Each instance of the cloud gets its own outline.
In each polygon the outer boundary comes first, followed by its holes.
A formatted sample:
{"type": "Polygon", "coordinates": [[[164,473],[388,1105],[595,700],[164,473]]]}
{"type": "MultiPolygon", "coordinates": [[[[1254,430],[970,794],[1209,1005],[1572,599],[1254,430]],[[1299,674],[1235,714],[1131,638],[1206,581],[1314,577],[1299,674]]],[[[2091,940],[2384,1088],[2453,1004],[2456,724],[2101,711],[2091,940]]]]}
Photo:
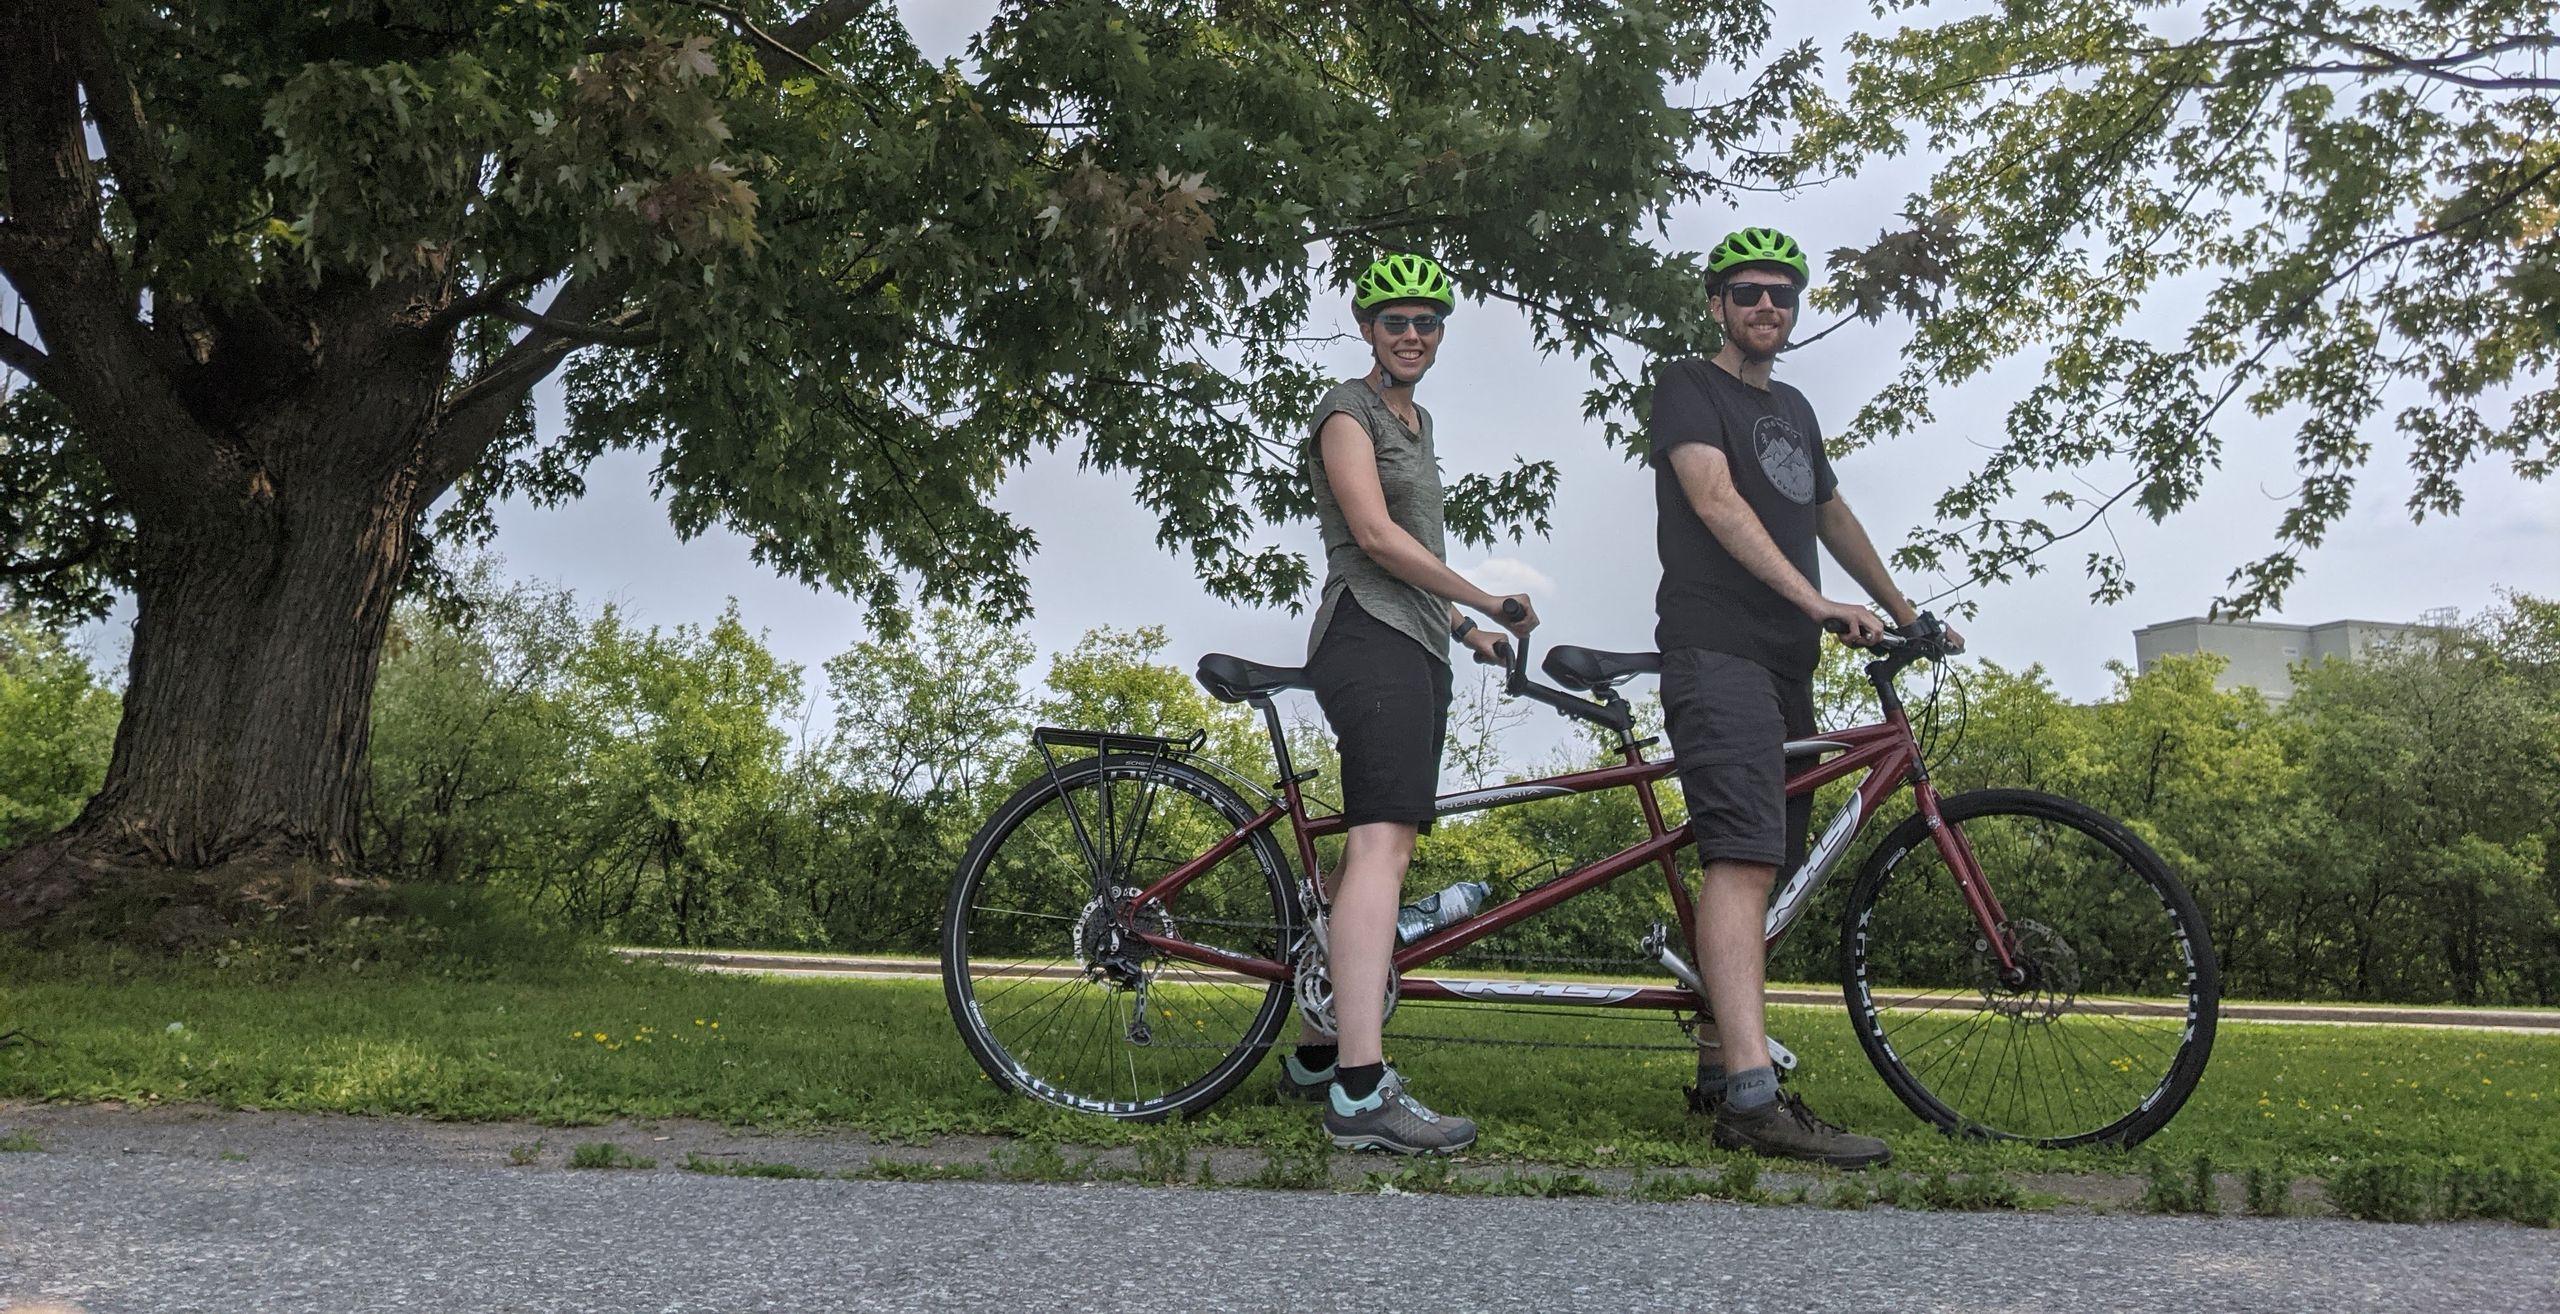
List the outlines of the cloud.
{"type": "Polygon", "coordinates": [[[1497,556],[1478,562],[1456,562],[1451,565],[1463,577],[1495,594],[1528,593],[1534,600],[1554,597],[1558,587],[1553,578],[1517,557],[1497,556]]]}

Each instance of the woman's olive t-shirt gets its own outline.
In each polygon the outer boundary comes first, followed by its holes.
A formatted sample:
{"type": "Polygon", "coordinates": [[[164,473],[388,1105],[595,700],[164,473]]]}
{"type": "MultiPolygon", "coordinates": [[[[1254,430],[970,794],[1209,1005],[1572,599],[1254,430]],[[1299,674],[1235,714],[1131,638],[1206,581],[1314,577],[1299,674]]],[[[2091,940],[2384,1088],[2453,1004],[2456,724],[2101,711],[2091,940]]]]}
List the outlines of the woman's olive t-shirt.
{"type": "Polygon", "coordinates": [[[1449,605],[1432,594],[1393,575],[1358,546],[1326,474],[1319,435],[1324,424],[1336,412],[1350,415],[1374,444],[1379,481],[1391,519],[1431,553],[1445,562],[1444,494],[1434,447],[1431,414],[1417,406],[1420,430],[1405,425],[1365,379],[1338,383],[1318,404],[1306,444],[1303,465],[1314,496],[1326,560],[1326,574],[1307,649],[1311,661],[1341,596],[1348,591],[1369,615],[1414,641],[1437,660],[1448,663],[1449,605]]]}

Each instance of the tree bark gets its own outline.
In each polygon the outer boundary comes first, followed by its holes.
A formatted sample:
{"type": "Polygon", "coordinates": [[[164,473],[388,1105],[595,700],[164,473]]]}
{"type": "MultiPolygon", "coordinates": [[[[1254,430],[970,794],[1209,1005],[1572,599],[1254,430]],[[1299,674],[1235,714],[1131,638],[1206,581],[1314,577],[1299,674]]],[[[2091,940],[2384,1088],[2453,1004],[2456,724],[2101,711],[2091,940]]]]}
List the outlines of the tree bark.
{"type": "Polygon", "coordinates": [[[395,597],[410,563],[412,527],[422,507],[413,469],[392,469],[369,479],[316,477],[202,512],[179,525],[138,527],[137,610],[123,713],[104,786],[69,828],[0,862],[0,926],[32,924],[174,872],[200,874],[198,902],[221,904],[243,895],[266,903],[354,873],[356,818],[376,671],[395,597]]]}

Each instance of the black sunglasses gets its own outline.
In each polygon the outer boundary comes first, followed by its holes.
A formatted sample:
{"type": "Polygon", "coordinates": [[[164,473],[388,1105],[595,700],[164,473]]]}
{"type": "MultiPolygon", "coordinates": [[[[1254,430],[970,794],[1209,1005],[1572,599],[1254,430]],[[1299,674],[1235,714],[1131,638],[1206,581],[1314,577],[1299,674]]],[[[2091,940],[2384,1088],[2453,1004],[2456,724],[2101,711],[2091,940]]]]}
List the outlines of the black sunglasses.
{"type": "Polygon", "coordinates": [[[1725,285],[1724,294],[1733,304],[1743,307],[1757,306],[1765,294],[1773,306],[1779,309],[1796,309],[1799,298],[1799,289],[1791,285],[1775,285],[1755,283],[1733,283],[1725,285]]]}
{"type": "Polygon", "coordinates": [[[1434,336],[1440,332],[1444,323],[1444,318],[1437,315],[1410,315],[1388,314],[1379,316],[1374,322],[1380,331],[1390,338],[1399,336],[1409,329],[1424,337],[1434,336]]]}

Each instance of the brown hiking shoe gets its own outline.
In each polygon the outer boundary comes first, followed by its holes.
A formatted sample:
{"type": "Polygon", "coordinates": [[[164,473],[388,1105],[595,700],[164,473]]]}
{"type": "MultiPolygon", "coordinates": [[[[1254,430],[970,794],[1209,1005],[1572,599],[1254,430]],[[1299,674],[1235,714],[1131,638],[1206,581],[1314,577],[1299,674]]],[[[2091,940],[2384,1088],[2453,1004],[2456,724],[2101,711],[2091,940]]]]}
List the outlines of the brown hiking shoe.
{"type": "Polygon", "coordinates": [[[1879,1138],[1851,1134],[1814,1116],[1794,1094],[1781,1090],[1775,1101],[1746,1111],[1726,1102],[1717,1108],[1711,1134],[1714,1143],[1723,1148],[1745,1150],[1759,1155],[1818,1163],[1845,1169],[1862,1169],[1890,1162],[1890,1148],[1879,1138]]]}

